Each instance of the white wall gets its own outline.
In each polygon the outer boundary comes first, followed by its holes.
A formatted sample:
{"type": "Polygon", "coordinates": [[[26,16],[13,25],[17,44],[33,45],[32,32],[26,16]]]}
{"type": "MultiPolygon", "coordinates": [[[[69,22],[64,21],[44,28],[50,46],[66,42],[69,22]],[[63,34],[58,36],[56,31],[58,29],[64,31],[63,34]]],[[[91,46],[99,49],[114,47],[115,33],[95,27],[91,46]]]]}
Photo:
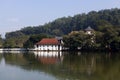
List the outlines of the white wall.
{"type": "Polygon", "coordinates": [[[54,45],[38,45],[38,48],[35,44],[35,50],[62,50],[62,46],[54,45]],[[60,47],[60,48],[59,49],[59,47],[60,47]]]}
{"type": "Polygon", "coordinates": [[[93,33],[90,31],[85,32],[90,35],[91,34],[93,33]]]}

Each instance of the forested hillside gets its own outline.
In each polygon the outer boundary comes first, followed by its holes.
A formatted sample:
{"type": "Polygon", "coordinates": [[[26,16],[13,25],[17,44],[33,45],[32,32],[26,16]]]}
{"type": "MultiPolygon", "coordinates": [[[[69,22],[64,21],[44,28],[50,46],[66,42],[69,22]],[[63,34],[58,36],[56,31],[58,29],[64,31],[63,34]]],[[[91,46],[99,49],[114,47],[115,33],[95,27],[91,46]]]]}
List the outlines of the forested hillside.
{"type": "Polygon", "coordinates": [[[56,36],[60,36],[70,33],[72,31],[76,31],[76,30],[78,31],[82,29],[84,29],[89,26],[90,26],[95,29],[98,30],[98,27],[104,25],[110,25],[116,27],[120,27],[120,9],[114,8],[116,9],[109,9],[103,10],[96,12],[97,11],[92,11],[87,14],[83,13],[84,14],[78,14],[72,17],[68,16],[70,17],[65,17],[57,19],[52,22],[50,22],[44,25],[36,26],[32,26],[26,27],[18,31],[12,32],[10,32],[6,34],[6,38],[16,37],[26,35],[40,34],[42,33],[51,35],[56,36]]]}
{"type": "MultiPolygon", "coordinates": [[[[104,49],[106,45],[102,45],[104,44],[112,43],[114,41],[115,44],[114,45],[120,46],[116,44],[120,44],[120,25],[120,9],[114,8],[116,9],[109,9],[98,11],[92,11],[86,14],[85,13],[81,14],[78,14],[72,17],[71,16],[67,17],[60,18],[48,23],[44,24],[45,25],[35,26],[31,26],[23,28],[20,30],[12,32],[6,33],[6,39],[4,40],[3,47],[31,47],[38,41],[40,41],[37,39],[40,39],[44,37],[48,37],[63,36],[68,34],[72,32],[73,31],[77,31],[84,30],[86,27],[91,26],[95,31],[99,31],[96,34],[96,43],[98,42],[99,44],[95,44],[95,46],[94,47],[99,45],[99,47],[104,47],[104,49]],[[102,35],[103,42],[102,39],[100,42],[99,40],[102,35]],[[102,44],[100,43],[105,42],[102,44]]],[[[81,32],[80,33],[81,37],[79,36],[80,37],[79,41],[81,40],[81,44],[83,43],[81,39],[82,37],[81,32]]],[[[69,38],[71,39],[71,36],[68,35],[65,39],[70,39],[69,38]]],[[[76,45],[76,43],[74,47],[76,48],[81,45],[76,45]]],[[[72,47],[73,49],[73,46],[65,45],[68,47],[72,47]]],[[[75,40],[76,38],[75,38],[74,38],[76,34],[72,36],[75,40]]],[[[87,37],[85,39],[89,41],[89,39],[86,39],[87,37]]],[[[88,45],[87,42],[86,45],[88,45]]],[[[84,46],[85,48],[87,47],[85,46],[84,46]]],[[[77,36],[77,40],[78,38],[77,36]]],[[[108,44],[110,45],[112,44],[108,44]]],[[[67,41],[68,42],[67,40],[65,42],[67,41]]]]}

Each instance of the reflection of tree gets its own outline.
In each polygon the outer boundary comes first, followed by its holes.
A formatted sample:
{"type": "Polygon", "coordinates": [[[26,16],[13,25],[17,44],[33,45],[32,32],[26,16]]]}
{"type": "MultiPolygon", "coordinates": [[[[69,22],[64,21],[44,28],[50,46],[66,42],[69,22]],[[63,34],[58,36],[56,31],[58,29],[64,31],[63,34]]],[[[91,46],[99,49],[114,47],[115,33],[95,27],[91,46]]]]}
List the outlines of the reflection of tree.
{"type": "Polygon", "coordinates": [[[88,53],[80,56],[74,55],[66,55],[65,54],[63,63],[65,70],[68,70],[66,71],[70,73],[64,73],[65,78],[67,76],[71,76],[72,79],[90,80],[109,80],[110,77],[111,79],[111,74],[113,79],[110,80],[120,79],[119,75],[120,73],[119,69],[120,65],[119,61],[120,61],[119,57],[120,57],[120,56],[117,56],[106,54],[105,53],[103,54],[90,54],[92,53],[88,54],[88,53]]]}
{"type": "MultiPolygon", "coordinates": [[[[120,71],[120,55],[118,54],[110,54],[102,53],[104,54],[94,53],[85,53],[80,55],[76,55],[78,54],[74,52],[74,55],[73,52],[72,52],[68,54],[68,52],[64,52],[62,56],[63,57],[64,55],[64,58],[62,62],[58,62],[54,64],[44,64],[40,61],[42,60],[39,61],[39,59],[43,58],[47,58],[46,59],[48,58],[44,56],[44,57],[37,56],[32,53],[20,54],[4,54],[4,56],[6,64],[15,65],[25,70],[31,71],[32,70],[37,71],[44,72],[50,75],[52,75],[58,78],[58,79],[62,79],[62,80],[66,79],[73,80],[77,79],[80,80],[116,80],[120,79],[120,75],[119,77],[120,71]]],[[[55,58],[54,56],[53,58],[55,58]]],[[[60,58],[61,60],[61,57],[60,58]]],[[[59,61],[59,58],[58,59],[59,61]]]]}
{"type": "Polygon", "coordinates": [[[3,53],[5,60],[6,64],[15,65],[22,66],[27,64],[28,63],[26,59],[24,58],[22,53],[18,54],[6,53],[4,55],[3,53]]]}

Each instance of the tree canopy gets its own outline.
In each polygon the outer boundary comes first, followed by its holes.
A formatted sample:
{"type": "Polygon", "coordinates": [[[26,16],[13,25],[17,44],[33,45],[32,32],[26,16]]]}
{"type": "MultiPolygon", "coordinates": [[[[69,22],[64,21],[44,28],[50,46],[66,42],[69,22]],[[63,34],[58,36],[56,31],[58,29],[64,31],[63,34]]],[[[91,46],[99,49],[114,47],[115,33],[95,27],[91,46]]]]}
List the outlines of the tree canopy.
{"type": "Polygon", "coordinates": [[[112,9],[108,9],[97,11],[92,11],[86,14],[85,13],[81,14],[78,14],[72,17],[71,16],[59,18],[51,22],[47,23],[43,25],[35,26],[29,26],[13,32],[6,33],[5,37],[6,37],[5,41],[3,45],[5,47],[26,47],[33,47],[33,44],[39,40],[44,37],[48,37],[46,36],[49,35],[53,37],[58,36],[64,36],[64,38],[65,46],[69,47],[71,49],[77,49],[78,47],[82,47],[82,49],[91,49],[89,50],[96,49],[103,49],[107,48],[111,49],[118,50],[120,49],[120,9],[116,8],[112,9]],[[91,26],[95,31],[95,36],[93,35],[86,35],[83,30],[89,26],[91,26]],[[94,39],[94,44],[92,41],[91,43],[91,38],[94,39]],[[66,44],[69,42],[71,44],[66,44]],[[46,35],[43,35],[44,34],[46,35]]]}
{"type": "Polygon", "coordinates": [[[72,17],[71,16],[59,18],[51,22],[47,23],[43,25],[35,26],[30,26],[23,28],[20,30],[12,32],[10,32],[6,34],[6,38],[16,37],[24,35],[25,35],[41,34],[42,33],[51,35],[56,36],[62,36],[67,34],[71,32],[72,31],[77,31],[82,30],[89,26],[91,26],[93,29],[98,30],[99,30],[99,26],[104,26],[102,25],[108,26],[110,25],[114,27],[120,27],[120,9],[114,8],[116,9],[108,9],[97,11],[92,11],[86,14],[84,13],[82,14],[78,14],[72,17]]]}

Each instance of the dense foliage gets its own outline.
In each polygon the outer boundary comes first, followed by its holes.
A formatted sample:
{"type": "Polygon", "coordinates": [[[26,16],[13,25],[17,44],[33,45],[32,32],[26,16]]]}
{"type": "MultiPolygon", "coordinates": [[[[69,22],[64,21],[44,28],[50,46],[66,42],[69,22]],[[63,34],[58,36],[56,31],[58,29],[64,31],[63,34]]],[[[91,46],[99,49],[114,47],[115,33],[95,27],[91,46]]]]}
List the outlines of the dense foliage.
{"type": "Polygon", "coordinates": [[[28,40],[24,43],[23,47],[26,48],[33,48],[34,47],[34,43],[35,44],[41,40],[42,38],[46,38],[50,37],[50,36],[43,34],[37,34],[39,35],[34,35],[30,36],[28,40]]]}
{"type": "Polygon", "coordinates": [[[18,31],[12,32],[10,32],[6,34],[6,38],[17,37],[17,36],[26,35],[40,34],[43,33],[52,35],[56,36],[60,36],[70,33],[70,32],[75,30],[76,31],[80,31],[78,30],[84,29],[89,26],[90,26],[96,30],[98,30],[98,27],[104,25],[104,24],[109,25],[109,24],[111,25],[120,27],[120,9],[119,9],[115,8],[117,9],[112,9],[108,10],[110,9],[103,10],[96,12],[97,11],[92,11],[87,14],[83,13],[84,14],[79,14],[72,17],[68,16],[70,17],[65,17],[57,19],[52,22],[46,23],[48,24],[37,26],[35,26],[31,27],[33,26],[26,27],[18,31]]]}
{"type": "Polygon", "coordinates": [[[109,25],[110,26],[105,26],[105,25],[98,28],[102,28],[98,31],[92,31],[92,34],[86,34],[86,32],[84,31],[74,31],[65,36],[64,37],[64,44],[65,44],[64,46],[69,48],[71,50],[75,50],[79,48],[81,49],[79,50],[94,50],[92,51],[97,50],[101,50],[99,51],[103,50],[106,51],[104,50],[115,51],[119,51],[120,49],[120,28],[111,26],[109,25]]]}
{"type": "Polygon", "coordinates": [[[65,43],[68,42],[71,44],[64,44],[71,49],[75,49],[82,46],[83,49],[95,49],[100,48],[98,49],[112,48],[112,49],[114,48],[118,50],[120,46],[120,9],[114,8],[116,9],[109,9],[98,11],[92,11],[86,14],[85,13],[76,15],[72,17],[65,17],[57,19],[52,22],[47,23],[43,25],[36,26],[32,26],[26,27],[20,30],[12,32],[6,33],[6,39],[4,45],[6,47],[23,47],[23,43],[25,48],[26,46],[32,47],[34,43],[38,41],[37,38],[39,39],[38,37],[34,37],[40,34],[45,34],[53,36],[62,36],[66,35],[64,38],[65,43]],[[83,30],[90,25],[95,31],[95,35],[96,35],[94,38],[96,42],[91,44],[91,36],[89,35],[84,34],[83,30]],[[78,33],[74,33],[75,32],[73,31],[78,31],[78,33]],[[70,32],[74,32],[72,33],[70,32]],[[19,42],[19,46],[18,44],[19,42]],[[67,35],[68,34],[70,35],[67,35]]]}
{"type": "Polygon", "coordinates": [[[16,37],[5,39],[3,45],[4,48],[18,48],[23,47],[23,45],[29,38],[29,36],[24,36],[26,35],[22,36],[16,37]]]}
{"type": "Polygon", "coordinates": [[[1,48],[3,44],[3,40],[0,34],[0,46],[1,48]]]}

